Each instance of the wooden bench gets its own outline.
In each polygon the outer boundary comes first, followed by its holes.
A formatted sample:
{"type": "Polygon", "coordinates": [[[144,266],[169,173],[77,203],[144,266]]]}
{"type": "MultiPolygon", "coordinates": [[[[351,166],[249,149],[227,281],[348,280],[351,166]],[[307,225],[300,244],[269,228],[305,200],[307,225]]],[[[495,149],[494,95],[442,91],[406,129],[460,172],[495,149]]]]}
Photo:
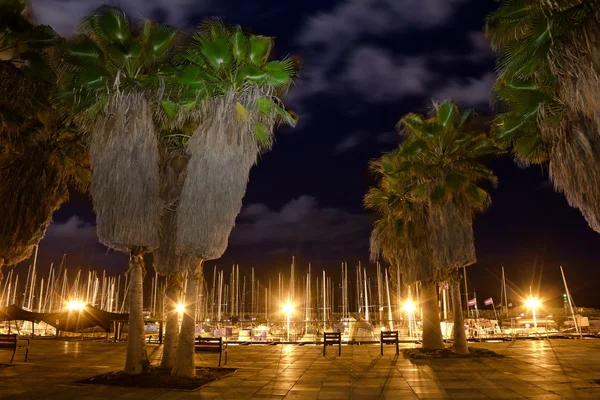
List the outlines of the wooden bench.
{"type": "Polygon", "coordinates": [[[396,355],[399,355],[399,340],[398,331],[381,331],[380,338],[381,354],[383,357],[384,351],[384,344],[395,344],[396,348],[396,355]]]}
{"type": "Polygon", "coordinates": [[[10,363],[12,363],[15,355],[18,348],[26,348],[25,360],[23,361],[27,361],[28,355],[28,348],[31,340],[27,339],[19,340],[19,336],[16,334],[0,334],[0,348],[9,349],[13,349],[13,352],[10,363]]]}
{"type": "Polygon", "coordinates": [[[209,338],[197,337],[195,340],[195,352],[219,352],[219,360],[218,365],[220,368],[223,353],[225,353],[225,360],[224,365],[228,364],[227,363],[227,343],[223,341],[223,337],[213,338],[209,338]]]}
{"type": "Polygon", "coordinates": [[[326,354],[326,346],[329,345],[338,345],[338,356],[341,356],[341,333],[339,332],[325,332],[324,334],[323,351],[323,356],[327,355],[326,354]]]}

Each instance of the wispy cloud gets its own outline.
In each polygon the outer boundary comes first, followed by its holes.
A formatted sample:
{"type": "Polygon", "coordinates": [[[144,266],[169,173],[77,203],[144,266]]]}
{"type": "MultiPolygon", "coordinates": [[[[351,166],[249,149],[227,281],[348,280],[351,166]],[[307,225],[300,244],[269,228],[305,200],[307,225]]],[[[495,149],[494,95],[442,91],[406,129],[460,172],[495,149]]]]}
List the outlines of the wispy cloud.
{"type": "Polygon", "coordinates": [[[469,77],[463,80],[456,80],[452,81],[432,96],[433,100],[442,101],[442,100],[451,99],[463,106],[471,107],[484,106],[489,103],[490,96],[493,85],[496,78],[496,73],[490,72],[478,78],[469,77]]]}
{"type": "Polygon", "coordinates": [[[152,18],[152,14],[159,11],[165,15],[167,23],[180,27],[185,24],[190,9],[197,12],[210,7],[211,0],[129,0],[125,1],[107,0],[31,0],[35,18],[40,23],[51,25],[61,35],[70,36],[75,30],[80,20],[96,8],[105,4],[120,6],[134,18],[140,19],[147,18],[152,18]]]}
{"type": "Polygon", "coordinates": [[[342,209],[325,207],[320,206],[315,197],[304,195],[288,202],[278,209],[272,209],[263,204],[251,204],[245,207],[239,216],[230,240],[231,247],[248,252],[269,252],[273,249],[287,249],[291,250],[306,249],[327,253],[333,255],[339,251],[366,247],[371,225],[370,217],[363,214],[354,214],[342,209]]]}

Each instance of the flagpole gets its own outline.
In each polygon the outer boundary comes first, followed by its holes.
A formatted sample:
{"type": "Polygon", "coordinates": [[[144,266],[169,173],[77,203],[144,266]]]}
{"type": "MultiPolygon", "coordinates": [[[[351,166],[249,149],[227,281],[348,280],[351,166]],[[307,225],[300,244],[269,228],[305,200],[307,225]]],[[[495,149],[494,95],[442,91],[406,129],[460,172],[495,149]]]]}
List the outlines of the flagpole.
{"type": "Polygon", "coordinates": [[[464,278],[465,288],[465,300],[467,307],[467,316],[469,316],[469,311],[470,311],[468,303],[469,302],[468,297],[467,279],[466,270],[466,266],[464,266],[463,269],[464,278]]]}
{"type": "Polygon", "coordinates": [[[502,264],[502,280],[503,288],[502,288],[504,296],[504,303],[505,311],[506,315],[508,315],[508,303],[506,287],[506,283],[505,276],[504,267],[502,264]]]}

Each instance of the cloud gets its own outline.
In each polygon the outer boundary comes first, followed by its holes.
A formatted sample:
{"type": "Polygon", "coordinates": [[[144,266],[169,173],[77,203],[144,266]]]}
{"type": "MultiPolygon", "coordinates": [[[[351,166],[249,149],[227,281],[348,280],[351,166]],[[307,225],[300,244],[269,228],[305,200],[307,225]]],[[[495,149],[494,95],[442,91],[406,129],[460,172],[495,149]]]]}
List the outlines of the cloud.
{"type": "Polygon", "coordinates": [[[83,241],[86,241],[90,239],[96,241],[96,229],[95,225],[87,222],[75,215],[71,217],[66,221],[61,223],[55,222],[50,225],[46,233],[45,238],[50,240],[63,239],[83,241]]]}
{"type": "Polygon", "coordinates": [[[361,144],[368,140],[368,133],[364,131],[358,131],[343,137],[345,138],[334,147],[334,154],[338,155],[349,151],[357,147],[361,144]]]}
{"type": "MultiPolygon", "coordinates": [[[[376,36],[383,36],[413,28],[427,29],[440,25],[449,19],[458,4],[465,0],[350,0],[341,3],[327,12],[321,12],[309,18],[299,33],[297,40],[306,54],[306,65],[299,86],[290,97],[291,102],[298,103],[308,97],[329,91],[332,85],[340,82],[329,79],[340,60],[353,59],[364,56],[365,47],[358,49],[364,53],[356,55],[353,49],[362,38],[376,36]]],[[[396,60],[389,66],[384,59],[380,59],[379,73],[387,76],[386,71],[403,67],[403,63],[396,60]]],[[[419,67],[409,63],[405,67],[407,73],[418,73],[419,67]]],[[[364,68],[354,64],[354,73],[364,68]]]]}
{"type": "Polygon", "coordinates": [[[363,95],[369,102],[388,102],[409,95],[416,95],[423,94],[426,90],[425,85],[431,79],[431,74],[427,68],[425,59],[418,57],[395,58],[383,49],[363,46],[356,50],[350,58],[348,69],[345,74],[344,79],[349,87],[363,95]]]}
{"type": "Polygon", "coordinates": [[[230,239],[231,247],[239,250],[264,252],[265,250],[271,254],[287,251],[294,251],[300,248],[308,251],[334,254],[352,249],[367,248],[371,222],[370,217],[363,214],[354,214],[342,209],[321,207],[315,198],[307,195],[303,195],[286,203],[278,210],[272,209],[263,204],[252,204],[245,207],[240,214],[230,239]]]}
{"type": "Polygon", "coordinates": [[[198,11],[206,9],[211,0],[128,0],[123,2],[106,0],[31,0],[35,17],[39,23],[51,25],[60,35],[69,36],[74,32],[80,20],[96,8],[104,4],[117,5],[121,7],[135,19],[150,18],[154,12],[160,10],[166,13],[166,22],[173,25],[180,26],[184,25],[190,10],[198,11]]]}
{"type": "Polygon", "coordinates": [[[434,26],[444,22],[451,14],[456,4],[464,0],[350,0],[341,3],[328,12],[321,12],[311,17],[306,24],[299,37],[299,41],[304,45],[318,45],[325,44],[330,45],[341,40],[351,41],[365,34],[376,34],[380,35],[390,31],[401,30],[407,27],[417,26],[423,28],[434,26]]]}
{"type": "Polygon", "coordinates": [[[472,107],[485,105],[489,102],[490,94],[496,77],[496,73],[490,72],[478,78],[467,78],[466,80],[458,81],[453,81],[436,93],[432,98],[436,101],[451,99],[463,106],[472,107]]]}
{"type": "Polygon", "coordinates": [[[95,224],[86,221],[76,215],[63,222],[53,222],[48,228],[45,236],[40,243],[40,254],[46,263],[55,262],[61,259],[63,254],[66,254],[70,265],[86,267],[91,266],[99,269],[116,266],[123,267],[127,265],[126,256],[120,253],[110,251],[104,246],[98,242],[95,224]]]}

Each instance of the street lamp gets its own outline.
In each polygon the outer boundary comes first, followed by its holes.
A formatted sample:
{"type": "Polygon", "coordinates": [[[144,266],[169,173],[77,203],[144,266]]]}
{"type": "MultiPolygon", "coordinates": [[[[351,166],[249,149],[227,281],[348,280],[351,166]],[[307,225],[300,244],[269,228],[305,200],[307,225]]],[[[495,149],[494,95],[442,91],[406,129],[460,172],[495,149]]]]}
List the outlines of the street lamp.
{"type": "Polygon", "coordinates": [[[289,343],[290,339],[290,315],[293,311],[293,307],[290,303],[286,303],[283,307],[283,311],[287,314],[287,340],[289,343]]]}
{"type": "Polygon", "coordinates": [[[185,306],[183,304],[179,303],[176,306],[176,311],[181,314],[182,313],[184,312],[185,308],[185,306]]]}
{"type": "Polygon", "coordinates": [[[526,306],[532,310],[533,319],[534,323],[534,328],[537,329],[537,325],[535,309],[540,307],[541,304],[539,300],[531,296],[526,302],[526,306]]]}
{"type": "MultiPolygon", "coordinates": [[[[414,303],[409,299],[404,303],[403,308],[407,313],[408,320],[409,326],[409,336],[413,338],[413,321],[414,323],[413,313],[416,307],[414,303]]],[[[416,326],[415,329],[416,331],[416,326]]]]}
{"type": "Polygon", "coordinates": [[[84,307],[84,303],[79,300],[72,300],[68,302],[67,302],[66,306],[69,311],[76,310],[77,310],[81,311],[84,307]]]}

